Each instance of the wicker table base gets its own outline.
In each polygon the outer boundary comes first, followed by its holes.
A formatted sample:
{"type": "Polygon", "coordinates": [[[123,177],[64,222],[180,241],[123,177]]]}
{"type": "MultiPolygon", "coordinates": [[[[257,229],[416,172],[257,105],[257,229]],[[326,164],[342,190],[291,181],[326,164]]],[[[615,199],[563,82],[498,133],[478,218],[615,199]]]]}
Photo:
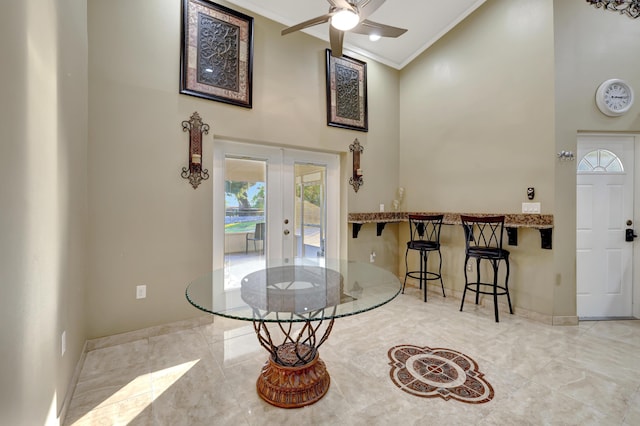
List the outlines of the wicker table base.
{"type": "Polygon", "coordinates": [[[270,358],[265,364],[257,381],[257,391],[260,397],[272,405],[283,408],[297,408],[312,404],[318,401],[327,393],[330,383],[330,377],[324,363],[316,352],[315,357],[308,364],[292,367],[279,365],[270,358]]]}

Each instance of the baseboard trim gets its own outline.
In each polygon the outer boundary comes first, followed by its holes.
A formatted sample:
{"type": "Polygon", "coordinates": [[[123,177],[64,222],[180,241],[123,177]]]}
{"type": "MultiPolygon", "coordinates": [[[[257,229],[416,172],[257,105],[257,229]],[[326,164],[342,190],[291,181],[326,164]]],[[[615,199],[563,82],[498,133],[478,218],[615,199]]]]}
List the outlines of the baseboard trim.
{"type": "Polygon", "coordinates": [[[85,361],[87,352],[88,341],[85,341],[79,358],[74,369],[74,371],[70,380],[64,400],[59,412],[58,415],[59,424],[62,425],[65,423],[66,416],[77,384],[80,376],[81,371],[85,361]]]}
{"type": "Polygon", "coordinates": [[[553,319],[553,325],[562,326],[576,326],[579,324],[579,320],[578,316],[554,316],[553,319]]]}
{"type": "Polygon", "coordinates": [[[88,340],[86,350],[89,351],[118,345],[161,335],[177,331],[184,330],[212,323],[213,321],[213,315],[206,314],[198,317],[150,327],[123,333],[88,340]]]}

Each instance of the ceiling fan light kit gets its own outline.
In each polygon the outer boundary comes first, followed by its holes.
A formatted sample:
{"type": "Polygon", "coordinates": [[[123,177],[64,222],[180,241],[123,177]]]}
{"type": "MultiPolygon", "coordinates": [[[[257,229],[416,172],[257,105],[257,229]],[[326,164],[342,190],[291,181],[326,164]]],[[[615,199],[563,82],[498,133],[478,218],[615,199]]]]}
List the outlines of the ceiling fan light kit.
{"type": "Polygon", "coordinates": [[[386,0],[327,0],[329,4],[329,10],[327,14],[313,18],[282,30],[281,34],[284,35],[311,27],[319,24],[330,23],[330,30],[329,37],[331,48],[331,55],[335,57],[342,57],[344,33],[348,31],[353,33],[376,37],[388,37],[395,38],[405,33],[406,29],[391,26],[367,20],[367,18],[385,3],[386,0]]]}
{"type": "Polygon", "coordinates": [[[351,10],[343,9],[337,12],[332,16],[330,21],[332,26],[337,29],[343,31],[347,31],[353,29],[359,22],[359,15],[351,10]]]}

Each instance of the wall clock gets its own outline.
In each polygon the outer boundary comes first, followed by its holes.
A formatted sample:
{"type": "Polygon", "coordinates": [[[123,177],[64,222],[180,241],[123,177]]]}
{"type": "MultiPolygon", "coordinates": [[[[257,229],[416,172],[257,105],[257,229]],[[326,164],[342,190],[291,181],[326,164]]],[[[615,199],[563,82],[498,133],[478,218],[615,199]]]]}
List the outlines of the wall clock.
{"type": "Polygon", "coordinates": [[[634,94],[632,89],[624,80],[618,79],[610,79],[603,82],[598,88],[596,92],[596,104],[602,113],[609,116],[619,116],[625,114],[632,107],[634,100],[634,94]]]}

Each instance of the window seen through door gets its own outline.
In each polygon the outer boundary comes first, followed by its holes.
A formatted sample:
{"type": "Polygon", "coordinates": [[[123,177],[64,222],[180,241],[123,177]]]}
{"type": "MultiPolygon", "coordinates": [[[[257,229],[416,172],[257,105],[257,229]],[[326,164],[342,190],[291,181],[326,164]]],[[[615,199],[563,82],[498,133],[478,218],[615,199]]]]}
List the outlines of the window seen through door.
{"type": "Polygon", "coordinates": [[[578,165],[578,172],[595,173],[622,173],[625,171],[621,161],[615,154],[610,151],[602,149],[598,149],[587,153],[580,161],[578,165]]]}

